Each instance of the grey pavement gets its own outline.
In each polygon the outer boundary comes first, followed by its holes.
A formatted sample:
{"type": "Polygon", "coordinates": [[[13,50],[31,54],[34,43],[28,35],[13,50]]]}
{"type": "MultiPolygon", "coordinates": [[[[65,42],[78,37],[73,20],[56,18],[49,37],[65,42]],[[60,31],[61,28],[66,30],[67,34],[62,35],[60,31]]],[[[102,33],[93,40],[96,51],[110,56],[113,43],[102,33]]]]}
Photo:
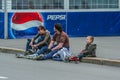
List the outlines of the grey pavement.
{"type": "MultiPolygon", "coordinates": [[[[84,62],[98,64],[104,65],[119,66],[120,66],[120,56],[119,51],[120,47],[119,43],[120,45],[120,37],[95,37],[95,39],[94,43],[98,44],[97,45],[97,49],[96,51],[97,57],[95,58],[88,58],[90,57],[84,58],[81,60],[84,62]]],[[[0,39],[0,50],[1,52],[10,53],[14,53],[23,52],[25,51],[25,47],[27,40],[28,39],[0,39]],[[6,47],[8,48],[5,48],[6,47]]],[[[70,49],[73,54],[77,54],[83,49],[84,49],[86,43],[85,42],[85,37],[80,37],[74,38],[76,37],[70,37],[70,49]]]]}
{"type": "Polygon", "coordinates": [[[36,61],[25,59],[15,58],[15,56],[14,54],[10,54],[0,53],[0,80],[119,80],[120,78],[119,73],[120,75],[120,67],[107,66],[101,65],[92,64],[82,63],[77,64],[71,63],[67,63],[55,61],[49,60],[40,61],[36,61]]]}
{"type": "MultiPolygon", "coordinates": [[[[115,59],[119,60],[120,58],[120,37],[95,37],[95,39],[94,43],[98,44],[97,45],[97,48],[96,53],[98,58],[114,59],[115,59]]],[[[3,47],[16,48],[25,50],[26,39],[0,39],[0,47],[3,47]]],[[[76,37],[70,37],[70,49],[73,54],[77,54],[81,51],[80,50],[84,49],[85,43],[85,37],[80,37],[74,38],[76,37]]]]}

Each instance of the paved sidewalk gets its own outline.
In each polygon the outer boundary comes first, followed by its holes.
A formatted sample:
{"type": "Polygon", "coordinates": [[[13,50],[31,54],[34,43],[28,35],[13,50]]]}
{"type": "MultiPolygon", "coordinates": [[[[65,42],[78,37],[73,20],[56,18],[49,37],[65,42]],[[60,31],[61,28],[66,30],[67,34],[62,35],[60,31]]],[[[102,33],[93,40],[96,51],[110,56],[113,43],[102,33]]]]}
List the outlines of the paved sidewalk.
{"type": "MultiPolygon", "coordinates": [[[[118,60],[119,62],[120,58],[120,52],[119,54],[120,44],[119,46],[120,42],[120,37],[95,37],[95,39],[94,43],[98,44],[97,45],[97,52],[96,50],[97,54],[97,58],[103,59],[101,60],[103,61],[104,59],[111,60],[118,60]]],[[[20,51],[24,51],[25,49],[26,39],[0,39],[0,47],[5,47],[9,48],[10,51],[12,47],[13,48],[17,49],[18,52],[20,48],[20,51]]],[[[75,54],[78,54],[80,51],[81,50],[84,48],[85,44],[85,37],[76,37],[78,38],[71,37],[70,40],[70,44],[71,52],[75,54]]],[[[103,64],[103,62],[100,63],[103,64]]],[[[5,51],[7,51],[6,49],[5,51]]],[[[94,60],[93,58],[92,60],[94,60]]]]}

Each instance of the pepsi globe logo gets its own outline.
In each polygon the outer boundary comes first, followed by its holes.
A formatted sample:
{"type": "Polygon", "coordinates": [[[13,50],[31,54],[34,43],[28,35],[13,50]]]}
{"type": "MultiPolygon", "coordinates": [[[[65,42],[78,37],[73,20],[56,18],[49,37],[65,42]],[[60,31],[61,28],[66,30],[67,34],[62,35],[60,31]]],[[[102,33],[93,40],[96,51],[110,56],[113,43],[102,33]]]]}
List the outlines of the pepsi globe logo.
{"type": "Polygon", "coordinates": [[[14,15],[12,16],[11,25],[11,31],[10,31],[12,35],[13,38],[27,38],[33,35],[37,34],[38,30],[37,32],[37,27],[41,25],[43,25],[43,20],[41,15],[39,14],[41,13],[35,12],[18,12],[14,13],[14,15]]]}

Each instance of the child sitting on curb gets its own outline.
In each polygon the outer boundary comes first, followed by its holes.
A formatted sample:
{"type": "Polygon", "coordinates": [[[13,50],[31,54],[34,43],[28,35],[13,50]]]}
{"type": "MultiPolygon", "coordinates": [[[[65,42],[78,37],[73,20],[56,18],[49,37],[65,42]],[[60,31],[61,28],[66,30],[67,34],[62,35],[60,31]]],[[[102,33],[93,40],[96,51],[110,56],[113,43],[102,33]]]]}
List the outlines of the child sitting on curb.
{"type": "Polygon", "coordinates": [[[70,61],[74,61],[77,62],[78,60],[81,61],[83,57],[89,57],[87,56],[92,57],[96,57],[96,44],[93,43],[94,39],[94,37],[92,36],[87,36],[86,39],[86,44],[85,49],[80,52],[81,53],[76,56],[71,56],[67,59],[70,61]]]}

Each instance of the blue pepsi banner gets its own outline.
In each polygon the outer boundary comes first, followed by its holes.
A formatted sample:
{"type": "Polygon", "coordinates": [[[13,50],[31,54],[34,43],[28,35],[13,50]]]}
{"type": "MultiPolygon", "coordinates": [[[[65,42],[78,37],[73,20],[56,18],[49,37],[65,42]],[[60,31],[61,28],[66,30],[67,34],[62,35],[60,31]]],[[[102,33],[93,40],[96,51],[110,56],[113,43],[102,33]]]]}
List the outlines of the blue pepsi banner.
{"type": "Polygon", "coordinates": [[[59,12],[58,14],[57,12],[55,13],[50,12],[44,13],[45,12],[40,13],[36,12],[17,12],[13,13],[8,13],[8,38],[28,38],[33,37],[36,33],[37,35],[38,30],[37,32],[37,27],[40,25],[44,25],[46,28],[47,29],[51,32],[52,35],[54,32],[53,30],[55,22],[56,23],[61,23],[63,27],[63,30],[67,31],[66,30],[66,14],[65,12],[61,13],[59,12]]]}
{"type": "Polygon", "coordinates": [[[37,28],[39,25],[43,25],[50,31],[51,35],[54,33],[53,28],[55,23],[61,23],[63,27],[63,30],[70,36],[80,37],[81,36],[86,36],[90,35],[95,36],[120,36],[120,12],[11,12],[13,13],[8,13],[8,38],[28,38],[32,37],[36,34],[38,33],[37,28]]]}
{"type": "Polygon", "coordinates": [[[3,39],[4,37],[4,13],[0,12],[0,38],[3,39]]]}

